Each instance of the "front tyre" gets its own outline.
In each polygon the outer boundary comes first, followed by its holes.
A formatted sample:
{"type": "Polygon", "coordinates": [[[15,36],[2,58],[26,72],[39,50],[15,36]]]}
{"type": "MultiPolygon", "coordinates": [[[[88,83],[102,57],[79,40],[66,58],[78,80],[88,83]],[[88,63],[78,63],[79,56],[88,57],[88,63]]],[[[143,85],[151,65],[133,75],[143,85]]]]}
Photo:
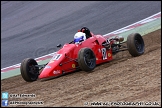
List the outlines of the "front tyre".
{"type": "Polygon", "coordinates": [[[135,57],[138,56],[142,55],[143,54],[145,49],[145,45],[142,37],[139,33],[134,33],[130,34],[127,38],[127,44],[128,50],[131,55],[135,57]]]}
{"type": "Polygon", "coordinates": [[[34,65],[38,65],[36,61],[35,60],[30,58],[27,58],[23,60],[21,64],[20,69],[21,75],[24,80],[28,82],[32,82],[37,80],[38,79],[39,71],[39,69],[34,65]]]}
{"type": "Polygon", "coordinates": [[[88,71],[86,72],[91,71],[96,67],[96,58],[94,52],[89,48],[83,48],[79,51],[78,56],[78,63],[80,67],[83,71],[88,71]]]}

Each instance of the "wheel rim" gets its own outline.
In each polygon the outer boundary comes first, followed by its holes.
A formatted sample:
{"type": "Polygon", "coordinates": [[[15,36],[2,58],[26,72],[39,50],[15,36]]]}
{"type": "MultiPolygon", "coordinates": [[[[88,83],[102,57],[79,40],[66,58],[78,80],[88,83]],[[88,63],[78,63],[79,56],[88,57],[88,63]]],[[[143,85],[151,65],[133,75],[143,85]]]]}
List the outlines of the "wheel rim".
{"type": "Polygon", "coordinates": [[[94,68],[95,65],[94,60],[95,62],[95,57],[92,51],[89,50],[85,52],[84,56],[84,60],[88,67],[93,68],[94,68]]]}
{"type": "Polygon", "coordinates": [[[135,46],[138,52],[143,52],[143,42],[140,38],[136,38],[135,41],[135,46]]]}
{"type": "Polygon", "coordinates": [[[38,75],[38,72],[36,71],[38,71],[34,64],[31,62],[29,62],[29,68],[28,69],[30,70],[28,70],[30,78],[33,80],[37,79],[38,75]]]}

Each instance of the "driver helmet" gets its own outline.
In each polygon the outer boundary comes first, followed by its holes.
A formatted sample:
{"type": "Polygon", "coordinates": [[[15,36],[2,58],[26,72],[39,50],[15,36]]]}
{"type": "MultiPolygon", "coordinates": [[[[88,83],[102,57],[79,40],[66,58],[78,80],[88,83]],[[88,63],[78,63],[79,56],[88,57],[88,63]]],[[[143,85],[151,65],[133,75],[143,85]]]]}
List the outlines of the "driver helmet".
{"type": "Polygon", "coordinates": [[[86,35],[87,40],[89,37],[93,37],[92,36],[89,29],[86,27],[82,27],[81,29],[81,33],[82,32],[86,34],[86,35]]]}
{"type": "Polygon", "coordinates": [[[74,36],[74,43],[80,43],[82,41],[86,40],[86,37],[85,33],[81,32],[77,32],[74,36]]]}

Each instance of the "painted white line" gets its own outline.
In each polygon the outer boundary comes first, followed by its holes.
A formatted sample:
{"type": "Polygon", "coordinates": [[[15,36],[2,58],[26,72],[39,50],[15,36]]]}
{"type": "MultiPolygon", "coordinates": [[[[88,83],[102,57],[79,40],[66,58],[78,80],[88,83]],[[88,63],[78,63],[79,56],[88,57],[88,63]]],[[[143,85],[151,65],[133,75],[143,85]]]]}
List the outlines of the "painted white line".
{"type": "MultiPolygon", "coordinates": [[[[17,67],[21,65],[21,63],[14,65],[1,69],[2,70],[13,67],[17,67]]],[[[41,58],[46,57],[50,55],[52,55],[56,52],[45,55],[41,57],[35,58],[35,60],[37,60],[41,58]]],[[[2,71],[1,73],[3,73],[2,71]]]]}
{"type": "Polygon", "coordinates": [[[40,59],[40,58],[52,55],[57,52],[53,52],[55,53],[52,53],[45,55],[41,57],[36,58],[35,60],[40,59]]]}
{"type": "MultiPolygon", "coordinates": [[[[13,67],[20,66],[21,63],[14,65],[1,69],[1,71],[5,69],[13,67]]],[[[1,73],[3,73],[2,71],[1,73]]]]}
{"type": "MultiPolygon", "coordinates": [[[[106,36],[112,34],[117,34],[130,30],[135,28],[128,28],[137,24],[144,24],[152,21],[158,18],[152,18],[155,16],[159,14],[161,14],[161,12],[159,12],[155,14],[140,21],[136,22],[132,24],[122,28],[114,31],[106,34],[102,36],[106,36]]],[[[1,71],[2,71],[9,68],[13,68],[20,67],[21,63],[11,66],[1,69],[1,71]]],[[[51,56],[55,53],[57,53],[55,52],[53,53],[52,53],[45,55],[41,57],[36,58],[34,59],[39,61],[36,62],[40,62],[41,60],[37,60],[42,58],[44,57],[51,56]]],[[[5,72],[0,72],[3,73],[5,72]]]]}

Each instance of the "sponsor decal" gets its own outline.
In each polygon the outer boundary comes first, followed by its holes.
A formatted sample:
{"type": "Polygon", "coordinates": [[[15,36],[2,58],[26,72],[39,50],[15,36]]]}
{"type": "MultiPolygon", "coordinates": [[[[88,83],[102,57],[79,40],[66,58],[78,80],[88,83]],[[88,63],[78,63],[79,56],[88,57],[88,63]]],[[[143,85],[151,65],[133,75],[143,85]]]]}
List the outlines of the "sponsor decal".
{"type": "Polygon", "coordinates": [[[54,69],[53,74],[58,74],[62,72],[59,70],[55,70],[54,69]]]}
{"type": "Polygon", "coordinates": [[[72,64],[72,68],[75,68],[75,64],[72,64]]]}
{"type": "Polygon", "coordinates": [[[45,68],[51,68],[51,66],[46,65],[45,68]]]}
{"type": "Polygon", "coordinates": [[[54,54],[51,60],[59,60],[59,58],[63,55],[61,54],[54,54]]]}
{"type": "Polygon", "coordinates": [[[111,57],[111,53],[108,53],[108,57],[111,57]]]}

